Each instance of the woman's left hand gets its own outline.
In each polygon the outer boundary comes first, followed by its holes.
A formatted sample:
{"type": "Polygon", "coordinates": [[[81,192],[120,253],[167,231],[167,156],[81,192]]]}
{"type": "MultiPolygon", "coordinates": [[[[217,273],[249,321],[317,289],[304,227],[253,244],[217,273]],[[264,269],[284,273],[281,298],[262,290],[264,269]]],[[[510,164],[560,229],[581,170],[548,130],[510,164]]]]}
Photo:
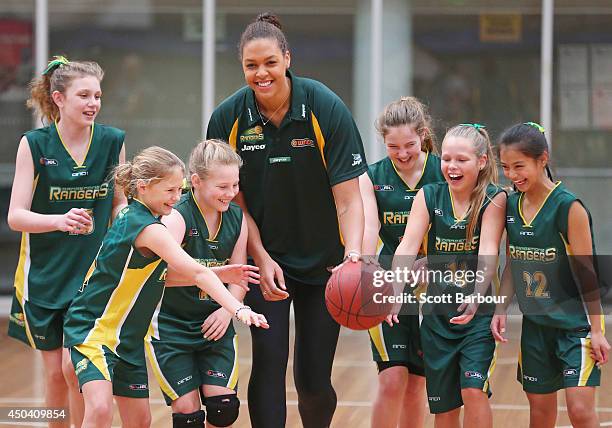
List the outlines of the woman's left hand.
{"type": "Polygon", "coordinates": [[[345,256],[343,261],[339,264],[331,269],[329,267],[328,270],[333,273],[340,268],[340,267],[346,263],[356,263],[362,260],[361,255],[361,254],[355,251],[349,251],[345,256]]]}

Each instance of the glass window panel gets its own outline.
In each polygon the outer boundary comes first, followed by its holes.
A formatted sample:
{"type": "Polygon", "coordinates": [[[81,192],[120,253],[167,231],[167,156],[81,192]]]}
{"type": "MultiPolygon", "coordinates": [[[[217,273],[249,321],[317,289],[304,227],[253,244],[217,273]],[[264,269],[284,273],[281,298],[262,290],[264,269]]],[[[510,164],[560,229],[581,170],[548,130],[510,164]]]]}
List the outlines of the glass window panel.
{"type": "Polygon", "coordinates": [[[98,61],[105,71],[103,85],[103,106],[97,121],[127,130],[126,146],[129,157],[141,149],[153,145],[162,146],[185,158],[201,136],[201,41],[190,36],[187,27],[189,23],[187,17],[194,14],[201,14],[201,2],[141,0],[127,2],[113,1],[63,1],[49,4],[50,40],[50,52],[65,54],[70,58],[98,61]]]}
{"type": "Polygon", "coordinates": [[[20,234],[10,230],[6,221],[7,217],[16,154],[19,141],[23,132],[32,127],[32,116],[24,106],[28,96],[28,83],[32,75],[34,35],[33,30],[34,0],[3,0],[0,4],[0,128],[2,132],[0,139],[0,194],[0,293],[7,294],[12,292],[14,270],[17,264],[20,234]]]}

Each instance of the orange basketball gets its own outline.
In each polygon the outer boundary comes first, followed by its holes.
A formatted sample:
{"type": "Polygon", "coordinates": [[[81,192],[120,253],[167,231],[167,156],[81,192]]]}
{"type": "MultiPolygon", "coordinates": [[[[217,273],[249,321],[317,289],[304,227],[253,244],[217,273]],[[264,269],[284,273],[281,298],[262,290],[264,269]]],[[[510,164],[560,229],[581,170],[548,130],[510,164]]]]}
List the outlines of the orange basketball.
{"type": "Polygon", "coordinates": [[[385,282],[379,287],[374,287],[374,272],[382,270],[378,266],[360,262],[354,263],[350,262],[344,264],[332,274],[328,281],[325,292],[326,306],[332,318],[341,325],[354,330],[365,330],[380,324],[391,310],[393,304],[382,302],[383,296],[393,296],[393,288],[391,284],[385,282]]]}

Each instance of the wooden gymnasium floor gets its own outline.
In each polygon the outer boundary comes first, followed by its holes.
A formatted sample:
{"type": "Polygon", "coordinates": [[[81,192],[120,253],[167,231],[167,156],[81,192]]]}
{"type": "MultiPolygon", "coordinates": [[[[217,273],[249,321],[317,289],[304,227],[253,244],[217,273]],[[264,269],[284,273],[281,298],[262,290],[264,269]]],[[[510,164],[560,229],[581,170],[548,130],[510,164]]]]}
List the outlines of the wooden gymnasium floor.
{"type": "MultiPolygon", "coordinates": [[[[342,329],[333,374],[333,380],[339,400],[332,427],[368,428],[371,409],[370,404],[376,392],[376,369],[371,360],[368,336],[366,332],[356,332],[342,329]]],[[[43,397],[40,360],[36,353],[6,336],[7,320],[3,317],[0,321],[0,381],[0,406],[33,406],[42,405],[43,397]]],[[[528,403],[519,385],[515,379],[518,341],[520,333],[519,323],[516,319],[511,322],[508,335],[510,343],[499,347],[497,366],[492,379],[493,396],[491,400],[494,417],[494,427],[507,428],[528,427],[528,403]]],[[[234,428],[244,428],[250,426],[246,404],[246,386],[250,370],[250,336],[247,328],[239,327],[240,347],[240,375],[242,383],[239,389],[239,395],[242,401],[241,414],[234,428]]],[[[604,386],[599,388],[597,408],[602,426],[612,426],[612,367],[605,367],[602,382],[604,386]]],[[[171,427],[169,408],[164,403],[155,380],[150,378],[151,392],[151,406],[154,428],[171,427]]],[[[297,409],[297,396],[290,374],[287,385],[287,401],[288,409],[287,428],[301,427],[297,409]]],[[[564,398],[560,397],[557,427],[570,427],[564,404],[564,398]]],[[[426,427],[433,427],[433,418],[428,416],[426,427]]],[[[114,426],[120,426],[119,417],[115,414],[114,426]]],[[[10,427],[14,425],[0,423],[0,427],[10,427]]],[[[612,334],[608,334],[608,340],[612,342],[612,334]]],[[[34,425],[27,426],[44,426],[44,424],[34,425]]],[[[612,329],[609,324],[608,331],[612,329]]]]}

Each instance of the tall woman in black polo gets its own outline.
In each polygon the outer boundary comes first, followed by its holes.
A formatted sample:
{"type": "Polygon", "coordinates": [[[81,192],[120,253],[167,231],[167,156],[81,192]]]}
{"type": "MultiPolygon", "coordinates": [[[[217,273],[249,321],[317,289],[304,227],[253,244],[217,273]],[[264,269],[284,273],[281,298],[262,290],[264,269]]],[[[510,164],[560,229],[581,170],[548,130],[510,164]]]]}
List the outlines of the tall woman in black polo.
{"type": "Polygon", "coordinates": [[[294,376],[298,395],[299,411],[305,428],[321,428],[329,426],[336,406],[336,395],[331,384],[331,369],[340,328],[328,314],[324,301],[324,287],[330,275],[326,267],[338,265],[345,257],[354,262],[360,256],[364,222],[357,178],[367,169],[359,133],[348,109],[332,91],[317,81],[296,76],[289,71],[290,55],[286,39],[275,16],[263,13],[247,27],[241,37],[240,57],[247,85],[225,100],[212,114],[206,137],[226,140],[244,159],[240,180],[241,192],[237,198],[245,213],[249,228],[248,252],[260,268],[261,286],[252,288],[246,298],[247,303],[267,317],[272,328],[264,332],[251,330],[253,345],[253,364],[248,394],[249,408],[252,426],[256,428],[284,427],[286,418],[285,381],[289,343],[289,307],[293,300],[296,330],[294,360],[294,376]]]}

